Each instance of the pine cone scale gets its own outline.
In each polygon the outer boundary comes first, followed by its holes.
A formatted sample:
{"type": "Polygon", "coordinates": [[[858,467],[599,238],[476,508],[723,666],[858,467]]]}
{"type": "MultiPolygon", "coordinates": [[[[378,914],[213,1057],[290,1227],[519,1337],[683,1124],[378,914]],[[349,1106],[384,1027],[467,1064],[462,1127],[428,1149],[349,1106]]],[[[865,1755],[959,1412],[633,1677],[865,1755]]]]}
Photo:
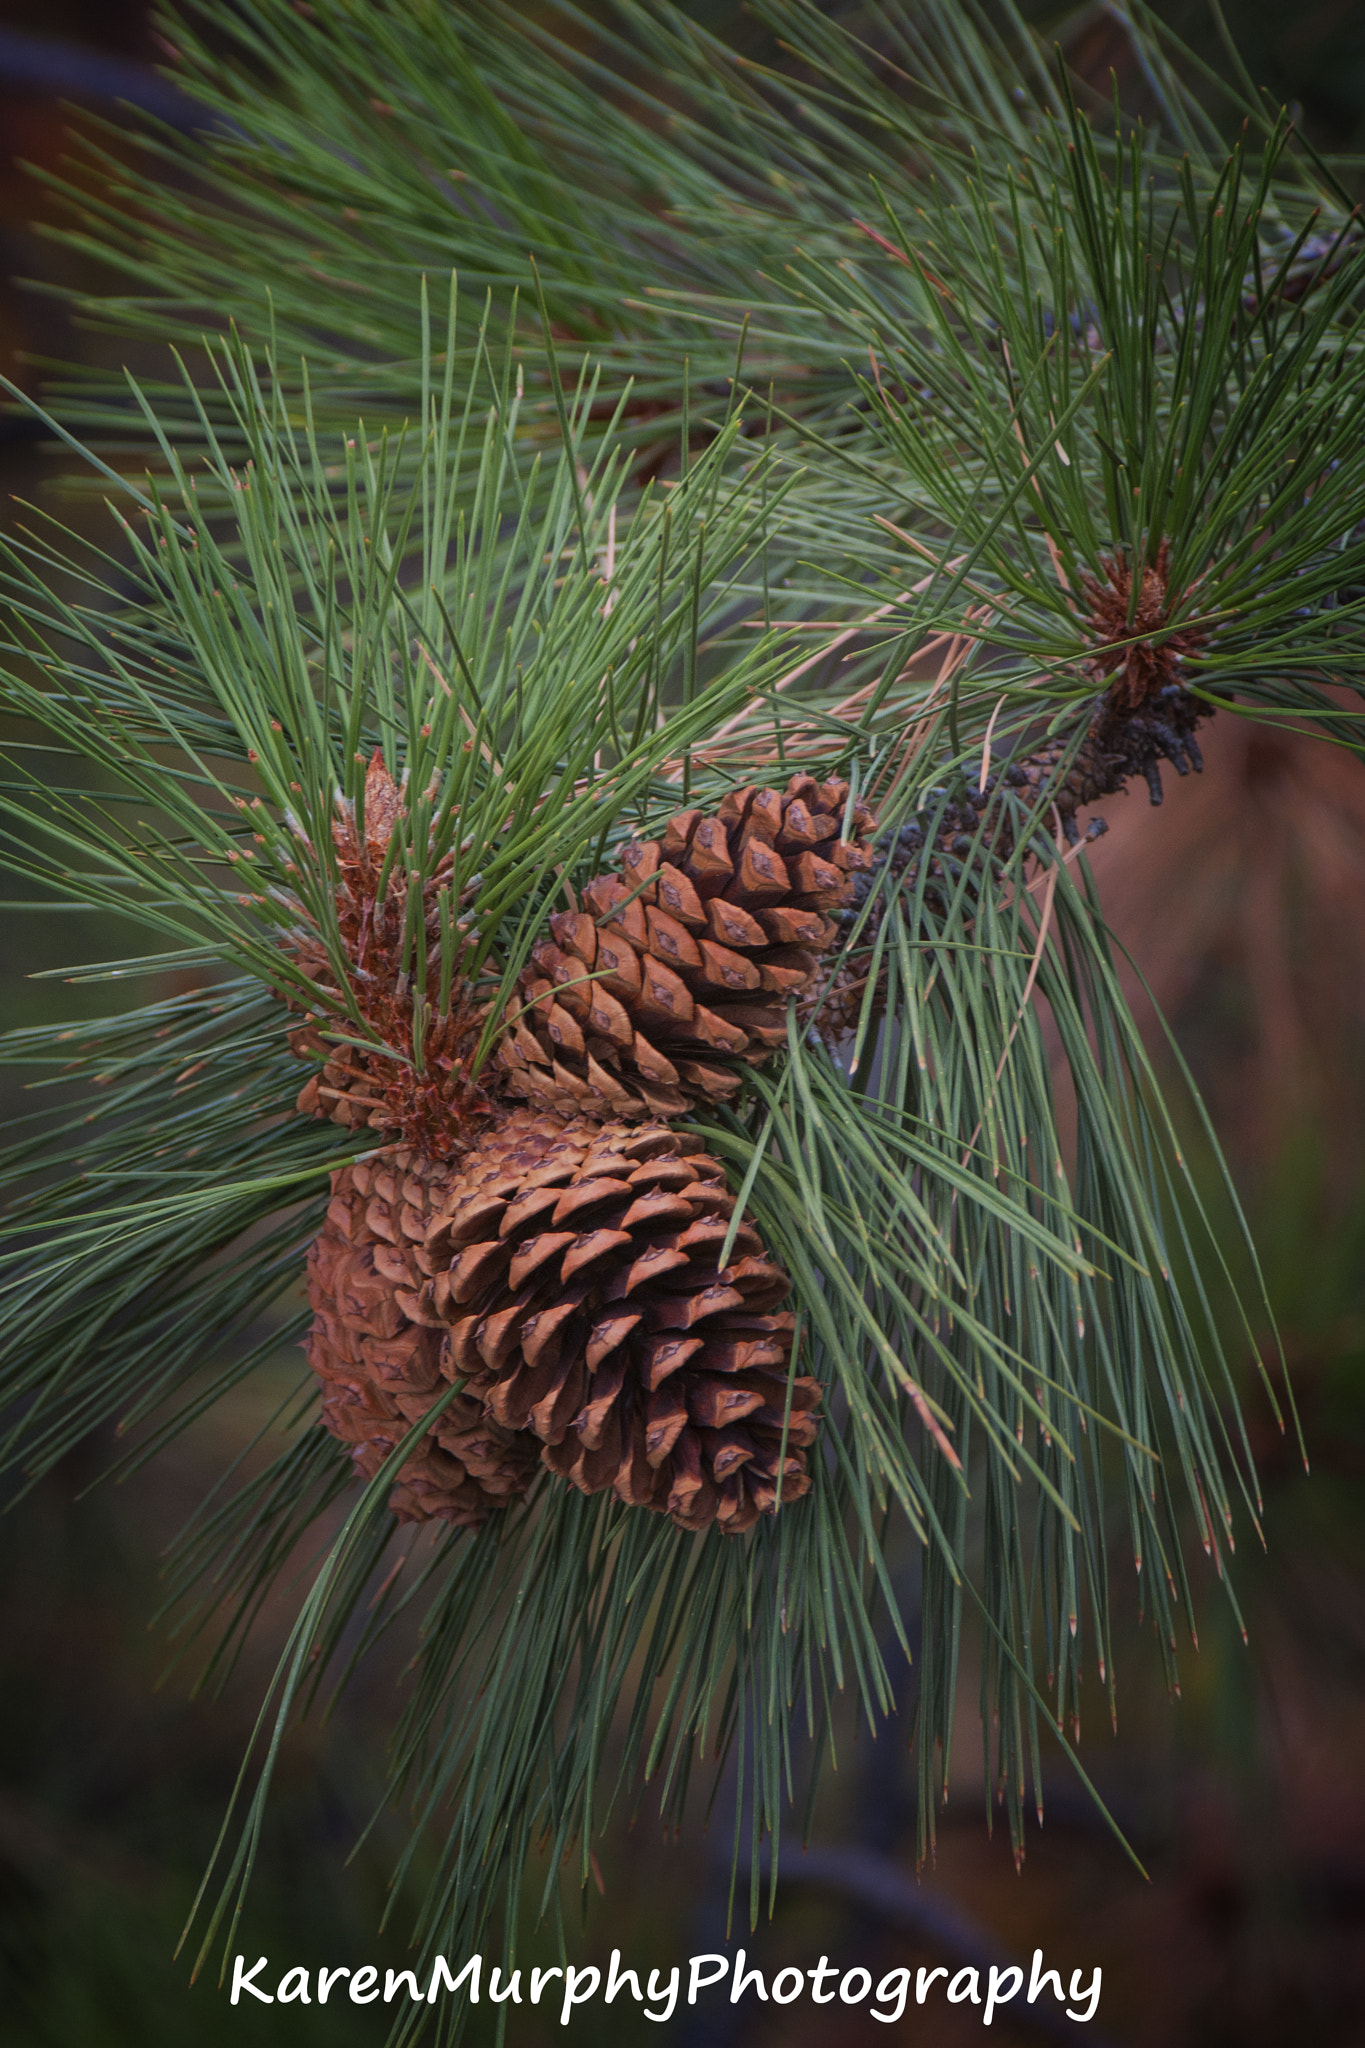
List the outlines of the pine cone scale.
{"type": "MultiPolygon", "coordinates": [[[[769,934],[763,923],[746,908],[717,896],[708,905],[708,925],[719,942],[730,948],[754,949],[764,947],[769,941],[769,934]]],[[[769,916],[777,916],[777,910],[770,910],[769,916]]]]}

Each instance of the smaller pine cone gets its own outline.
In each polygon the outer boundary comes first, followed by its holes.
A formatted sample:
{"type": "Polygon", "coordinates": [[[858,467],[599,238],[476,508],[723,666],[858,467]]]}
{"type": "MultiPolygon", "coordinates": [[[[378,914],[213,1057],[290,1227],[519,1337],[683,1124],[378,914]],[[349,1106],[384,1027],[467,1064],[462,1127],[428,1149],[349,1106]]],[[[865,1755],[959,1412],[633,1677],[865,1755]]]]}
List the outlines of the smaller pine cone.
{"type": "Polygon", "coordinates": [[[735,1205],[720,1165],[685,1135],[658,1125],[570,1123],[520,1110],[484,1136],[441,1192],[422,1250],[433,1274],[409,1312],[451,1323],[441,1368],[485,1398],[495,1422],[544,1443],[544,1463],[588,1494],[611,1487],[623,1502],[668,1513],[680,1527],[741,1533],[779,1503],[798,1499],[810,1486],[803,1453],[816,1436],[817,1382],[788,1374],[795,1317],[777,1310],[791,1283],[746,1222],[738,1227],[729,1265],[717,1264],[735,1205]]]}
{"type": "Polygon", "coordinates": [[[728,1062],[758,1063],[787,1039],[786,999],[812,988],[821,954],[839,935],[830,913],[852,901],[854,876],[872,867],[872,812],[858,804],[851,841],[839,836],[849,785],[798,774],[784,792],[748,787],[727,795],[714,815],[691,809],[675,815],[659,840],[633,844],[623,852],[620,876],[599,876],[582,891],[582,909],[552,916],[550,937],[537,945],[507,1013],[508,1030],[498,1051],[507,1090],[564,1117],[675,1117],[700,1100],[724,1099],[739,1087],[740,1070],[728,1062]]]}
{"type": "MultiPolygon", "coordinates": [[[[420,1073],[413,1064],[415,994],[404,936],[409,926],[412,877],[406,857],[389,858],[393,833],[407,817],[405,794],[376,749],[364,776],[363,824],[358,825],[353,804],[338,798],[331,834],[335,878],[333,906],[347,983],[362,1022],[349,1012],[325,938],[300,900],[298,925],[286,945],[317,991],[307,1022],[289,1035],[296,1056],[321,1063],[298,1095],[299,1113],[329,1118],[350,1128],[367,1127],[401,1137],[414,1147],[439,1151],[455,1129],[484,1113],[483,1090],[469,1078],[470,1056],[487,1011],[473,1002],[455,963],[449,1007],[438,1009],[442,947],[447,940],[441,897],[454,885],[454,856],[446,854],[425,877],[420,891],[427,971],[425,1026],[420,1073]],[[319,1027],[319,1019],[348,1040],[339,1044],[319,1027]]],[[[300,832],[298,861],[316,866],[319,855],[300,832]]]]}
{"type": "MultiPolygon", "coordinates": [[[[315,1317],[304,1348],[323,1386],[323,1421],[331,1433],[350,1445],[360,1475],[371,1479],[414,1422],[427,1412],[446,1386],[440,1372],[441,1332],[411,1318],[412,1290],[426,1278],[416,1260],[430,1221],[432,1182],[448,1180],[450,1170],[402,1149],[336,1172],[325,1225],[308,1253],[308,1292],[315,1317]]],[[[533,1438],[518,1437],[485,1416],[483,1401],[461,1392],[403,1466],[390,1503],[403,1522],[439,1517],[459,1526],[475,1526],[508,1500],[524,1493],[536,1468],[539,1447],[533,1438]]]]}

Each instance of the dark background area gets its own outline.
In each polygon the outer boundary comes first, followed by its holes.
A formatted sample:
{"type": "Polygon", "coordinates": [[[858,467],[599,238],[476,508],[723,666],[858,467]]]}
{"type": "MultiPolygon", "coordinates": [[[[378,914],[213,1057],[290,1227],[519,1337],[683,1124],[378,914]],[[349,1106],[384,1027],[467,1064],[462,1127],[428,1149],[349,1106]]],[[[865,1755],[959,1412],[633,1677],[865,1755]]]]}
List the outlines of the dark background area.
{"type": "MultiPolygon", "coordinates": [[[[1099,2017],[1073,2038],[1177,2048],[1365,2043],[1365,1185],[1359,1165],[1365,1133],[1365,781],[1358,764],[1231,723],[1211,739],[1203,782],[1173,788],[1161,813],[1121,802],[1094,861],[1111,915],[1153,981],[1229,1147],[1266,1261],[1314,1468],[1308,1480],[1253,1388],[1246,1395],[1265,1483],[1268,1554],[1239,1557],[1247,1644],[1210,1574],[1198,1585],[1200,1648],[1183,1656],[1183,1698],[1167,1702],[1153,1648],[1131,1616],[1119,1641],[1120,1729],[1087,1725],[1083,1757],[1151,1876],[1136,1874],[1059,1758],[1049,1767],[1047,1820],[1017,1875],[1005,1833],[986,1834],[970,1676],[936,1867],[914,1879],[912,1777],[904,1729],[852,1743],[822,1798],[810,1858],[792,1855],[777,1914],[744,1943],[765,1970],[830,1954],[843,1968],[956,1961],[976,1949],[1105,1972],[1099,2017]]],[[[152,1627],[163,1548],[234,1456],[251,1462],[276,1394],[268,1377],[222,1404],[154,1465],[119,1485],[97,1484],[113,1446],[94,1443],[0,1518],[0,2041],[8,2048],[165,2048],[184,2042],[381,2043],[385,2008],[231,2010],[211,1980],[192,1988],[172,1950],[218,1826],[290,1606],[289,1587],[276,1594],[224,1698],[194,1699],[166,1627],[152,1627]]],[[[148,11],[134,0],[0,4],[0,371],[37,392],[45,359],[110,361],[113,345],[70,322],[59,289],[94,285],[97,269],[41,235],[55,206],[22,165],[60,166],[74,101],[109,116],[121,94],[175,117],[148,11]]],[[[404,1915],[377,1931],[401,1824],[387,1823],[345,1864],[378,1791],[396,1667],[381,1657],[327,1723],[313,1720],[288,1744],[240,1948],[278,1964],[403,1964],[404,1915]]],[[[665,1965],[724,1943],[728,1828],[666,1846],[645,1812],[598,1848],[602,1879],[577,1959],[665,1965]]],[[[1327,148],[1356,148],[1365,118],[1365,11],[1351,0],[1287,10],[1240,0],[1229,10],[1250,70],[1327,148]]],[[[788,2010],[702,2008],[657,2031],[631,2012],[590,2007],[570,2038],[760,2047],[976,2040],[980,2013],[933,2002],[894,2028],[804,2000],[788,2010]]],[[[116,948],[71,918],[3,912],[0,964],[5,1022],[28,1023],[96,1007],[103,992],[31,977],[116,948]]],[[[64,462],[20,421],[0,421],[0,517],[53,488],[64,462]]],[[[1059,22],[1071,55],[1093,81],[1139,88],[1120,23],[1095,11],[1059,22]]],[[[1219,42],[1198,9],[1169,5],[1162,13],[1218,65],[1219,42]]],[[[563,2038],[549,2009],[516,2015],[511,2048],[563,2038]]],[[[992,2038],[1008,2044],[1048,2038],[1000,2015],[992,2038]]],[[[731,6],[696,6],[708,22],[755,34],[731,6]]],[[[62,516],[98,522],[99,505],[85,499],[62,516]]]]}

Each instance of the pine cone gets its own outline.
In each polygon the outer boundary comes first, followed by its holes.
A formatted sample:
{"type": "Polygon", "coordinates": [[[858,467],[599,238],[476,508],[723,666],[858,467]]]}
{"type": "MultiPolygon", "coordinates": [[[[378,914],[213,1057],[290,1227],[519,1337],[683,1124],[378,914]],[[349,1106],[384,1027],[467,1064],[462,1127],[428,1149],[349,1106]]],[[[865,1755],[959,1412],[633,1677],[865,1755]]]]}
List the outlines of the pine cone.
{"type": "Polygon", "coordinates": [[[851,901],[854,875],[872,867],[870,810],[856,805],[852,841],[839,836],[849,785],[798,774],[784,792],[746,787],[726,797],[714,815],[687,810],[671,819],[661,839],[628,846],[619,876],[600,876],[582,891],[582,908],[551,917],[552,938],[537,944],[507,1015],[508,1031],[499,1051],[506,1089],[562,1116],[677,1117],[699,1099],[723,1099],[739,1087],[741,1073],[730,1061],[757,1063],[787,1039],[786,999],[813,986],[820,953],[834,943],[839,929],[829,914],[851,901]]]}
{"type": "Polygon", "coordinates": [[[484,1398],[496,1423],[544,1442],[544,1463],[588,1494],[611,1486],[622,1501],[666,1512],[683,1528],[700,1529],[715,1519],[727,1533],[740,1533],[779,1502],[794,1500],[810,1488],[803,1453],[816,1435],[817,1382],[787,1376],[795,1317],[776,1310],[791,1284],[746,1222],[738,1227],[729,1265],[717,1265],[735,1203],[720,1165],[685,1135],[658,1125],[568,1123],[522,1110],[489,1131],[438,1192],[419,1261],[432,1270],[416,1301],[400,1294],[406,1313],[450,1324],[441,1369],[484,1398]]]}
{"type": "MultiPolygon", "coordinates": [[[[404,1149],[337,1171],[325,1225],[308,1253],[308,1287],[315,1318],[304,1349],[324,1387],[323,1420],[331,1433],[350,1444],[361,1476],[372,1478],[411,1425],[427,1412],[446,1385],[440,1373],[441,1332],[412,1317],[413,1291],[426,1281],[419,1248],[430,1224],[433,1187],[444,1188],[451,1170],[404,1149]]],[[[403,1466],[390,1503],[402,1521],[441,1517],[458,1526],[476,1526],[493,1509],[524,1493],[536,1468],[538,1445],[485,1418],[483,1400],[461,1392],[403,1466]]]]}
{"type": "MultiPolygon", "coordinates": [[[[442,947],[449,939],[443,897],[454,885],[454,861],[450,853],[434,865],[421,883],[427,983],[421,1072],[414,1063],[414,956],[403,949],[412,876],[406,858],[388,859],[391,837],[405,815],[404,794],[377,750],[366,771],[362,823],[358,828],[353,806],[339,799],[332,826],[335,917],[347,984],[343,992],[329,948],[303,903],[289,949],[319,993],[305,1024],[289,1035],[295,1054],[322,1063],[300,1092],[297,1110],[355,1127],[400,1133],[410,1145],[434,1152],[448,1150],[453,1133],[488,1109],[483,1092],[468,1076],[469,1059],[486,1016],[456,972],[448,1008],[438,1010],[442,947]],[[325,1024],[355,1039],[371,1036],[376,1045],[338,1044],[320,1027],[325,1024]],[[346,999],[352,999],[363,1021],[358,1026],[346,999]]],[[[316,861],[314,849],[300,833],[300,859],[316,861]]]]}

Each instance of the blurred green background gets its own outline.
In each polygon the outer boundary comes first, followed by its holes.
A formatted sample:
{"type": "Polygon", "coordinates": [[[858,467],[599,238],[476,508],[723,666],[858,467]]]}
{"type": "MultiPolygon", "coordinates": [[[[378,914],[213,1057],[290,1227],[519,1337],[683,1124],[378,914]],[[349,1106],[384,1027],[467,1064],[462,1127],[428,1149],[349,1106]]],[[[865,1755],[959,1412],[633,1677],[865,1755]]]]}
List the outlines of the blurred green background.
{"type": "MultiPolygon", "coordinates": [[[[1160,814],[1120,801],[1094,860],[1111,916],[1153,983],[1223,1133],[1266,1260],[1314,1469],[1309,1480],[1252,1388],[1247,1393],[1266,1492],[1267,1555],[1239,1557],[1246,1645],[1210,1576],[1200,1587],[1199,1653],[1185,1653],[1183,1699],[1171,1706],[1136,1621],[1119,1645],[1120,1727],[1086,1726],[1083,1757],[1151,1875],[1135,1874],[1058,1758],[1050,1769],[1047,1820],[1017,1875],[1005,1836],[987,1836],[972,1716],[965,1715],[936,1867],[914,1883],[912,1782],[903,1729],[846,1744],[820,1804],[811,1858],[793,1855],[777,1914],[744,1943],[765,1970],[830,1954],[843,1968],[945,1962],[977,1950],[1105,1971],[1099,2017],[1073,2037],[1174,2048],[1365,2043],[1365,1093],[1365,778],[1353,762],[1226,722],[1202,782],[1175,786],[1160,814]]],[[[224,1403],[153,1465],[118,1486],[99,1482],[114,1446],[96,1442],[0,1516],[0,2043],[15,2048],[167,2048],[183,2042],[381,2043],[385,2007],[238,2009],[171,1954],[218,1825],[289,1609],[288,1587],[275,1596],[222,1699],[195,1699],[167,1628],[153,1626],[164,1546],[235,1456],[249,1469],[276,1396],[265,1383],[224,1403]]],[[[36,392],[44,359],[108,359],[113,345],[72,325],[59,293],[96,275],[40,233],[54,207],[23,165],[59,166],[74,101],[109,116],[121,94],[172,113],[142,0],[0,5],[0,371],[36,392]]],[[[288,1744],[240,1948],[278,1963],[403,1965],[404,1914],[378,1929],[401,1826],[386,1822],[347,1863],[373,1805],[397,1667],[380,1657],[327,1723],[310,1722],[288,1744]]],[[[601,1880],[575,1959],[666,1965],[725,1943],[727,1827],[667,1845],[646,1812],[599,1848],[601,1880]]],[[[1365,9],[1349,0],[1299,8],[1239,0],[1229,12],[1250,68],[1324,146],[1357,148],[1365,115],[1365,9]]],[[[589,2007],[570,2038],[763,2047],[977,2039],[979,2011],[932,2003],[887,2029],[856,2011],[701,2007],[658,2030],[630,2011],[589,2007]]],[[[73,918],[5,912],[0,957],[5,1022],[32,1023],[96,1009],[103,991],[32,977],[119,947],[73,918]]],[[[1101,87],[1112,69],[1131,100],[1143,92],[1118,12],[1099,8],[1056,21],[1073,60],[1101,87]]],[[[63,463],[12,420],[0,424],[0,506],[48,494],[63,463]]],[[[1159,10],[1217,66],[1225,61],[1202,9],[1171,4],[1159,10]]],[[[512,2048],[563,2037],[549,2009],[515,2015],[512,2048]]],[[[734,6],[696,5],[710,23],[757,35],[734,6]]],[[[1023,2043],[1046,2037],[1001,2014],[993,2039],[1023,2043]]],[[[93,500],[64,516],[99,522],[93,500]]]]}

